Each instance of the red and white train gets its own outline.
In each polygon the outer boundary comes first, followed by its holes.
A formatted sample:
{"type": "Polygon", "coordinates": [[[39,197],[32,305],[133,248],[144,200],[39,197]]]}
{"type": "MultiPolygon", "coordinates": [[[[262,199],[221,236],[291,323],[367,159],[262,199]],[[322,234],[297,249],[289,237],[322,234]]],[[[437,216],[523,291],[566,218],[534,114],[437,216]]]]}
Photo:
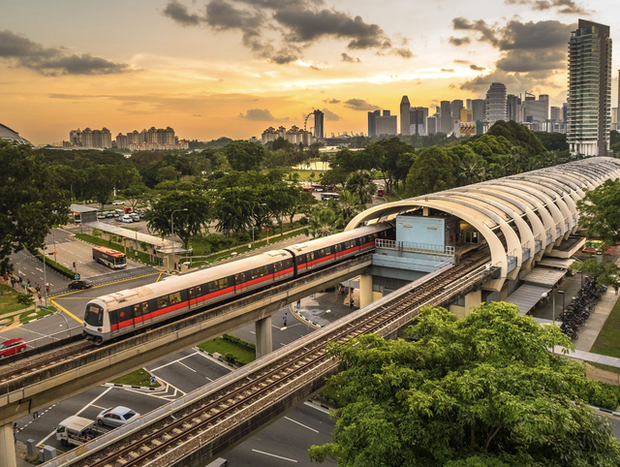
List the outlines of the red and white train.
{"type": "Polygon", "coordinates": [[[99,297],[88,302],[84,316],[84,333],[89,340],[101,343],[186,313],[194,309],[207,307],[238,296],[291,279],[374,249],[376,239],[394,238],[394,226],[389,223],[381,223],[287,247],[185,275],[172,277],[160,282],[99,297]]]}

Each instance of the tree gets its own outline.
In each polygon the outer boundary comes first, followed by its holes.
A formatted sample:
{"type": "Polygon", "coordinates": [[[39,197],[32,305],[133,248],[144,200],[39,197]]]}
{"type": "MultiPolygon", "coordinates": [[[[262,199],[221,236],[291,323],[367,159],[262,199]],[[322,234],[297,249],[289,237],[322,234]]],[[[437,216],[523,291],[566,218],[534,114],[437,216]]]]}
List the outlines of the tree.
{"type": "Polygon", "coordinates": [[[448,189],[455,187],[457,184],[457,180],[455,170],[458,163],[458,159],[451,155],[447,150],[437,147],[432,147],[422,151],[417,158],[411,167],[406,182],[407,190],[410,195],[416,196],[448,189]]]}
{"type": "Polygon", "coordinates": [[[310,226],[310,233],[315,238],[328,236],[332,234],[336,217],[335,212],[329,208],[317,208],[312,212],[310,226]]]}
{"type": "Polygon", "coordinates": [[[592,275],[596,279],[597,285],[611,287],[620,287],[620,269],[615,263],[609,262],[600,262],[595,258],[591,258],[581,262],[574,262],[570,267],[571,271],[576,271],[592,275]]]}
{"type": "Polygon", "coordinates": [[[265,157],[265,150],[262,145],[241,140],[230,143],[224,150],[224,151],[232,169],[239,171],[259,170],[262,162],[265,157]]]}
{"type": "Polygon", "coordinates": [[[597,237],[602,239],[606,246],[610,246],[620,241],[620,180],[607,180],[601,185],[595,189],[587,192],[585,197],[578,202],[577,206],[580,212],[579,225],[587,229],[587,236],[591,238],[597,237]]]}
{"type": "Polygon", "coordinates": [[[128,188],[123,191],[123,196],[129,203],[133,210],[135,210],[137,205],[145,201],[149,198],[150,192],[149,188],[144,185],[140,183],[132,185],[128,188]]]}
{"type": "Polygon", "coordinates": [[[174,224],[174,233],[182,240],[185,250],[189,247],[190,237],[200,234],[203,228],[207,226],[211,218],[210,200],[204,192],[197,190],[193,191],[176,191],[165,194],[152,205],[152,209],[145,214],[149,229],[163,236],[172,235],[172,221],[174,224]]]}
{"type": "Polygon", "coordinates": [[[346,185],[346,190],[353,194],[357,195],[362,204],[367,204],[372,201],[372,197],[376,192],[377,188],[369,172],[365,170],[357,170],[348,177],[346,185]]]}
{"type": "Polygon", "coordinates": [[[2,169],[0,176],[0,274],[11,271],[12,267],[9,260],[10,254],[21,250],[25,247],[34,248],[42,248],[46,237],[53,225],[66,223],[68,218],[68,193],[59,188],[58,181],[50,176],[41,156],[35,154],[28,146],[14,146],[0,139],[0,165],[2,169]]]}
{"type": "Polygon", "coordinates": [[[337,421],[332,443],[310,448],[312,460],[336,459],[341,467],[357,466],[466,467],[500,466],[607,467],[620,465],[620,442],[614,438],[610,426],[589,407],[587,403],[617,404],[617,396],[601,383],[587,379],[584,365],[550,352],[554,344],[572,348],[570,340],[555,326],[541,326],[529,316],[519,316],[517,306],[496,302],[479,308],[462,320],[441,308],[426,308],[406,334],[412,341],[399,340],[387,341],[376,335],[366,335],[332,348],[330,355],[338,359],[343,371],[328,380],[340,407],[336,412],[337,421]]]}

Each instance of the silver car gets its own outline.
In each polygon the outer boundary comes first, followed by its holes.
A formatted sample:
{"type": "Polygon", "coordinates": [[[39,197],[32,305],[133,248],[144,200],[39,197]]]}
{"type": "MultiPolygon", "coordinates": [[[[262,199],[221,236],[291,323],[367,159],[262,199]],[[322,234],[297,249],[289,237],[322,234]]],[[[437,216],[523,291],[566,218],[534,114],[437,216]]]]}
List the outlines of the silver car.
{"type": "Polygon", "coordinates": [[[118,427],[127,423],[136,418],[141,417],[138,413],[129,408],[122,406],[116,406],[118,407],[103,410],[97,417],[97,423],[101,426],[105,425],[112,427],[118,427]]]}

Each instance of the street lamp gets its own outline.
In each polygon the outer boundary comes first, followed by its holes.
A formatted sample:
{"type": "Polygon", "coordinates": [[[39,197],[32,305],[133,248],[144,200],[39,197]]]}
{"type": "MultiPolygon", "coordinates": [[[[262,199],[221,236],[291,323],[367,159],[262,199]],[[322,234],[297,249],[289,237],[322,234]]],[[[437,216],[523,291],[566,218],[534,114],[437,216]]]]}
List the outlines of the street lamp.
{"type": "MultiPolygon", "coordinates": [[[[171,216],[171,235],[173,238],[174,234],[174,224],[173,219],[174,213],[179,212],[185,212],[189,210],[187,208],[183,208],[181,209],[177,209],[172,211],[171,216]]],[[[172,253],[174,259],[175,249],[174,239],[172,239],[173,244],[172,245],[172,253]]]]}
{"type": "Polygon", "coordinates": [[[558,293],[562,295],[562,316],[564,319],[565,309],[565,292],[561,290],[558,290],[558,293]]]}
{"type": "MultiPolygon", "coordinates": [[[[552,293],[552,319],[554,326],[555,324],[555,294],[553,290],[552,289],[551,295],[552,293]]],[[[547,298],[549,294],[545,292],[542,295],[543,298],[547,298]]]]}

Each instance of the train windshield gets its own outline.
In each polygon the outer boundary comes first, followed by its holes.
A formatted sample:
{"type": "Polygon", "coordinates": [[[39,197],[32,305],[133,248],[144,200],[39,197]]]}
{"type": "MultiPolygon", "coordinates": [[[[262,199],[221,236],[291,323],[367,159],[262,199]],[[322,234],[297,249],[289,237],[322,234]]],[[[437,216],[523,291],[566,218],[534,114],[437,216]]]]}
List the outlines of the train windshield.
{"type": "Polygon", "coordinates": [[[103,310],[100,306],[93,304],[89,304],[86,308],[84,319],[85,322],[90,325],[99,327],[103,325],[103,310]]]}

